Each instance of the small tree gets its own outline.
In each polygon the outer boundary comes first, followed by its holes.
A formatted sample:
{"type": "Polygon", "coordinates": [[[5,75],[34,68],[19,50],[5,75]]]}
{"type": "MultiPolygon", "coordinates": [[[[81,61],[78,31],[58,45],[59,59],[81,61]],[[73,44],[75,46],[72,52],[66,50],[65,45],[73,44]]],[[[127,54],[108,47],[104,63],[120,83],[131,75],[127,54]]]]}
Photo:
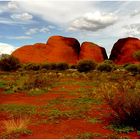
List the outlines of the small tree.
{"type": "Polygon", "coordinates": [[[3,55],[5,56],[1,57],[0,62],[0,70],[7,71],[17,70],[20,66],[20,63],[18,59],[11,55],[7,56],[9,55],[3,55]]]}
{"type": "Polygon", "coordinates": [[[88,72],[95,69],[96,67],[96,63],[94,61],[90,60],[83,60],[79,61],[79,63],[77,65],[77,70],[80,72],[88,72]]]}

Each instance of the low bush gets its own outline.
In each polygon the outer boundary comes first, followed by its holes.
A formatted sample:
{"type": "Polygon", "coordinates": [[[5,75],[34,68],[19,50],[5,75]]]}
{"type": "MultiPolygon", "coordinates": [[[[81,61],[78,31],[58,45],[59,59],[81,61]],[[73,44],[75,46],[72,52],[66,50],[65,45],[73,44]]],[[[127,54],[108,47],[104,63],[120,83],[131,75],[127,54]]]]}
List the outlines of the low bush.
{"type": "Polygon", "coordinates": [[[0,70],[7,71],[12,71],[16,70],[20,67],[20,63],[18,59],[13,56],[9,55],[10,56],[7,55],[3,57],[1,57],[0,62],[0,70]]]}
{"type": "Polygon", "coordinates": [[[140,61],[140,50],[135,52],[134,52],[133,56],[136,60],[140,61]]]}
{"type": "Polygon", "coordinates": [[[100,63],[102,64],[98,64],[97,69],[97,70],[103,72],[101,71],[109,72],[113,71],[115,68],[115,66],[113,64],[109,63],[100,63]]]}
{"type": "Polygon", "coordinates": [[[136,74],[140,72],[140,69],[138,65],[136,64],[127,64],[129,65],[125,66],[125,69],[130,72],[134,74],[136,74]]]}
{"type": "Polygon", "coordinates": [[[29,64],[24,64],[23,67],[24,70],[31,70],[35,71],[40,70],[41,67],[40,64],[28,63],[29,64]]]}
{"type": "Polygon", "coordinates": [[[56,66],[56,70],[65,70],[69,68],[69,65],[67,63],[63,62],[59,63],[57,63],[56,66]]]}
{"type": "Polygon", "coordinates": [[[96,63],[94,61],[90,60],[82,60],[78,62],[77,66],[77,70],[80,72],[88,72],[95,69],[96,67],[96,63]]]}
{"type": "Polygon", "coordinates": [[[52,70],[56,70],[57,68],[57,64],[55,63],[49,63],[50,65],[50,69],[52,70]]]}
{"type": "Polygon", "coordinates": [[[73,64],[69,66],[71,67],[69,68],[73,69],[77,69],[77,65],[73,64]]]}
{"type": "Polygon", "coordinates": [[[51,63],[44,63],[46,64],[41,64],[41,69],[51,70],[52,68],[52,67],[51,63]]]}
{"type": "Polygon", "coordinates": [[[115,116],[115,120],[114,122],[122,125],[127,126],[139,127],[140,125],[140,86],[139,82],[133,81],[125,81],[122,83],[116,83],[110,82],[112,83],[107,83],[100,87],[100,92],[104,93],[104,97],[109,106],[112,108],[115,113],[114,118],[115,116]]]}

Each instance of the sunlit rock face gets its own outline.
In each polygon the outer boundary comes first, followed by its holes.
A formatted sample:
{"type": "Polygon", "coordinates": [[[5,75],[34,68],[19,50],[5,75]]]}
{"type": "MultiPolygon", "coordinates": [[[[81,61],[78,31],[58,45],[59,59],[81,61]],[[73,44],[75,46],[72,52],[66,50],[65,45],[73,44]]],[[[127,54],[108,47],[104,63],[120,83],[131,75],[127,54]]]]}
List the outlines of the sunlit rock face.
{"type": "Polygon", "coordinates": [[[119,64],[134,63],[138,63],[138,59],[137,61],[134,57],[134,53],[139,50],[140,50],[140,40],[136,38],[129,37],[127,38],[119,39],[114,45],[111,52],[110,59],[111,60],[115,62],[113,63],[119,64]]]}
{"type": "Polygon", "coordinates": [[[52,49],[51,48],[51,53],[47,54],[50,62],[66,62],[70,64],[76,64],[78,62],[80,50],[80,44],[77,40],[73,38],[69,38],[60,36],[53,36],[48,39],[47,43],[52,49]]]}
{"type": "Polygon", "coordinates": [[[104,48],[97,45],[93,43],[89,42],[83,42],[81,46],[81,51],[80,52],[79,59],[85,60],[83,59],[88,60],[92,60],[96,62],[101,62],[105,60],[106,58],[107,60],[107,56],[106,51],[104,48]]]}
{"type": "Polygon", "coordinates": [[[21,62],[22,63],[30,63],[28,62],[35,63],[54,62],[65,62],[69,64],[76,64],[79,58],[80,49],[80,45],[78,41],[77,40],[73,38],[69,38],[60,36],[53,36],[49,38],[46,44],[40,43],[39,43],[32,45],[27,45],[20,48],[19,48],[12,53],[12,55],[18,58],[21,62]]]}
{"type": "Polygon", "coordinates": [[[22,63],[30,63],[28,62],[33,63],[41,63],[47,61],[47,56],[45,55],[49,53],[49,46],[45,44],[41,43],[37,43],[33,45],[26,45],[22,47],[19,48],[12,53],[13,56],[17,57],[20,61],[22,63]]]}

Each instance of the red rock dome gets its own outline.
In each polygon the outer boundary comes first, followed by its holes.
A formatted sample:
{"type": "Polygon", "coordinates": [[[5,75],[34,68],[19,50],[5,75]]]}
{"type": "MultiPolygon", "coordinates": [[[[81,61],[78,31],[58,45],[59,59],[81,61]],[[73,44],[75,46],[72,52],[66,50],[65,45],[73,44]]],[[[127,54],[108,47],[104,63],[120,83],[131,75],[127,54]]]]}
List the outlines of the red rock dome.
{"type": "Polygon", "coordinates": [[[105,60],[106,58],[107,60],[107,56],[106,51],[104,48],[97,45],[93,43],[89,42],[83,42],[81,46],[81,49],[79,59],[81,59],[94,60],[96,62],[101,62],[105,60]]]}
{"type": "Polygon", "coordinates": [[[49,38],[47,44],[39,43],[32,45],[27,45],[20,48],[19,48],[12,53],[12,55],[18,58],[21,62],[22,63],[30,63],[28,62],[35,63],[54,62],[65,62],[70,64],[74,64],[77,63],[79,55],[80,49],[80,45],[78,41],[76,39],[72,38],[68,38],[60,36],[53,36],[49,38]]]}
{"type": "Polygon", "coordinates": [[[111,60],[115,62],[117,64],[135,63],[139,63],[138,62],[134,57],[134,53],[139,50],[140,50],[140,40],[136,38],[129,37],[127,38],[119,39],[114,45],[111,52],[110,59],[111,60]]]}
{"type": "Polygon", "coordinates": [[[49,48],[48,50],[49,46],[48,45],[41,43],[37,43],[33,45],[27,45],[17,49],[11,54],[16,57],[20,60],[21,63],[30,63],[28,62],[35,63],[39,63],[47,61],[46,53],[47,55],[49,52],[49,48]]]}
{"type": "Polygon", "coordinates": [[[53,36],[48,39],[47,43],[52,49],[51,48],[51,52],[52,53],[48,54],[49,61],[52,62],[66,62],[70,64],[76,64],[79,58],[78,55],[79,57],[80,49],[80,44],[77,40],[73,38],[69,38],[60,36],[53,36]]]}

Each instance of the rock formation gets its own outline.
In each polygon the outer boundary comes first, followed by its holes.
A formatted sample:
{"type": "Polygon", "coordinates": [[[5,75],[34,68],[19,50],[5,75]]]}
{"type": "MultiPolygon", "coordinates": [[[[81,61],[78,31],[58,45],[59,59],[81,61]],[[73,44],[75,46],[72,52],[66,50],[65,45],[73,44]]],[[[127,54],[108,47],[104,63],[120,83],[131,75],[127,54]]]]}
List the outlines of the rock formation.
{"type": "Polygon", "coordinates": [[[119,39],[114,45],[111,52],[110,59],[110,60],[114,61],[117,64],[135,63],[138,63],[138,59],[137,61],[134,57],[134,53],[139,50],[140,50],[140,40],[136,38],[129,37],[127,38],[119,39]]]}
{"type": "Polygon", "coordinates": [[[76,39],[72,38],[68,38],[60,36],[53,36],[49,38],[47,44],[39,43],[32,45],[27,45],[20,48],[19,48],[12,53],[12,55],[18,58],[21,62],[22,63],[30,63],[28,62],[35,63],[54,62],[65,62],[70,64],[74,64],[77,63],[80,50],[80,45],[78,41],[76,39]]]}
{"type": "Polygon", "coordinates": [[[78,58],[80,51],[80,44],[77,40],[73,38],[69,38],[60,36],[53,36],[48,39],[47,43],[51,48],[51,50],[49,54],[46,54],[49,60],[47,61],[52,62],[66,62],[70,64],[76,64],[78,60],[78,58]]]}
{"type": "Polygon", "coordinates": [[[107,60],[107,57],[106,50],[103,48],[93,43],[89,42],[83,42],[81,46],[81,49],[79,59],[85,59],[92,60],[96,62],[101,62],[105,60],[106,58],[107,60]]]}

